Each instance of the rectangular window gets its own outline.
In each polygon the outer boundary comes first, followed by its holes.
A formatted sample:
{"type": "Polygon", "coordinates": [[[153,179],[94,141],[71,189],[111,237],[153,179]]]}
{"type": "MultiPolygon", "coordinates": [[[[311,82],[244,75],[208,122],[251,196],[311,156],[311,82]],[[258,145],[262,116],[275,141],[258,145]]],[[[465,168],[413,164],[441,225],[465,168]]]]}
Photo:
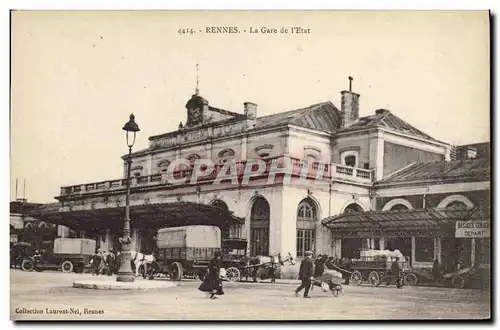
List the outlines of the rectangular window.
{"type": "Polygon", "coordinates": [[[434,260],[434,238],[432,237],[415,237],[415,261],[418,262],[433,262],[434,260]]]}
{"type": "Polygon", "coordinates": [[[313,229],[301,229],[297,230],[297,241],[296,239],[297,246],[296,244],[297,250],[297,257],[304,257],[306,251],[314,251],[315,241],[315,230],[313,229]]]}

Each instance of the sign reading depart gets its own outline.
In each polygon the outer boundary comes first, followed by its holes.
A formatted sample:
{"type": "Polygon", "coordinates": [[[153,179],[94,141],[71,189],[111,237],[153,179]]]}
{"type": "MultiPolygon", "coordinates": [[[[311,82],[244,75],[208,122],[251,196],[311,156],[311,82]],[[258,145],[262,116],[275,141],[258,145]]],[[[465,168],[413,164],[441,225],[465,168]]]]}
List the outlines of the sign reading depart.
{"type": "Polygon", "coordinates": [[[455,238],[473,238],[490,237],[490,223],[487,221],[457,221],[456,223],[455,238]]]}

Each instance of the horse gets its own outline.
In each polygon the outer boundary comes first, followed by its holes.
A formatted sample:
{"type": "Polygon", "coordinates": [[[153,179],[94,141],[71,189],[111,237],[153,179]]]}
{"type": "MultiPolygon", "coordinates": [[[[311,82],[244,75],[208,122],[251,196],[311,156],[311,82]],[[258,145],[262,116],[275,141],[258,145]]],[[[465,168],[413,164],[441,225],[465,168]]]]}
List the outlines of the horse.
{"type": "Polygon", "coordinates": [[[135,275],[136,277],[140,276],[139,272],[140,272],[142,266],[142,270],[144,277],[147,272],[147,267],[155,261],[155,256],[152,254],[146,254],[136,251],[130,251],[131,255],[131,260],[133,267],[132,267],[135,271],[135,275]]]}
{"type": "Polygon", "coordinates": [[[254,266],[253,279],[254,282],[257,282],[257,277],[260,277],[261,281],[269,278],[271,279],[271,283],[275,283],[276,277],[276,270],[277,270],[286,263],[291,265],[295,265],[294,257],[289,252],[284,259],[280,252],[276,255],[270,256],[257,256],[250,260],[249,264],[254,266]]]}

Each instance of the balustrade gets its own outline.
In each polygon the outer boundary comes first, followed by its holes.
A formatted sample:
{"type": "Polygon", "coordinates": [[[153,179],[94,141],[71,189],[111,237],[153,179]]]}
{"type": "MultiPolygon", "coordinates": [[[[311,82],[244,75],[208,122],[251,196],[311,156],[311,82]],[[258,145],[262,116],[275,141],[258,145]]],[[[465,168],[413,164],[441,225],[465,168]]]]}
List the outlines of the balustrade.
{"type": "MultiPolygon", "coordinates": [[[[308,178],[312,179],[327,180],[337,178],[349,178],[352,180],[366,183],[371,181],[372,174],[370,170],[360,169],[337,164],[324,164],[316,162],[310,162],[288,156],[272,157],[263,160],[266,165],[265,170],[259,174],[261,176],[268,175],[272,167],[296,177],[306,174],[308,178]],[[288,159],[291,167],[288,171],[285,167],[288,159]]],[[[173,176],[176,179],[185,178],[188,184],[193,174],[193,168],[176,169],[170,176],[165,172],[144,176],[131,178],[131,187],[139,186],[156,185],[160,183],[167,185],[172,185],[168,182],[168,178],[173,176]]],[[[84,192],[93,193],[100,191],[119,189],[124,189],[126,186],[126,179],[119,179],[73,186],[61,187],[61,196],[84,192]]],[[[225,179],[232,179],[233,175],[239,178],[244,176],[247,165],[247,161],[241,161],[226,168],[225,179]],[[235,167],[236,173],[232,173],[235,167]]],[[[202,176],[198,177],[197,182],[209,182],[215,180],[224,168],[224,164],[216,164],[212,171],[202,176]]],[[[259,169],[254,162],[250,171],[255,172],[259,169]]],[[[252,179],[257,176],[251,175],[252,179]]]]}

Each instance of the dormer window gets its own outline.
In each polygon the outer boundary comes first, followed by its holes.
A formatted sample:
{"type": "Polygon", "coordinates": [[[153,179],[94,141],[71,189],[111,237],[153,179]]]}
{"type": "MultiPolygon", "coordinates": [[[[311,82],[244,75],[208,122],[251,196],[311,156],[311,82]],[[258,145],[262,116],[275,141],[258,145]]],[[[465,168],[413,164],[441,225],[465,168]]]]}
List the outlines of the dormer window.
{"type": "Polygon", "coordinates": [[[358,166],[359,158],[359,152],[356,150],[347,150],[342,152],[341,153],[341,157],[340,155],[342,165],[350,167],[360,167],[358,166]]]}

